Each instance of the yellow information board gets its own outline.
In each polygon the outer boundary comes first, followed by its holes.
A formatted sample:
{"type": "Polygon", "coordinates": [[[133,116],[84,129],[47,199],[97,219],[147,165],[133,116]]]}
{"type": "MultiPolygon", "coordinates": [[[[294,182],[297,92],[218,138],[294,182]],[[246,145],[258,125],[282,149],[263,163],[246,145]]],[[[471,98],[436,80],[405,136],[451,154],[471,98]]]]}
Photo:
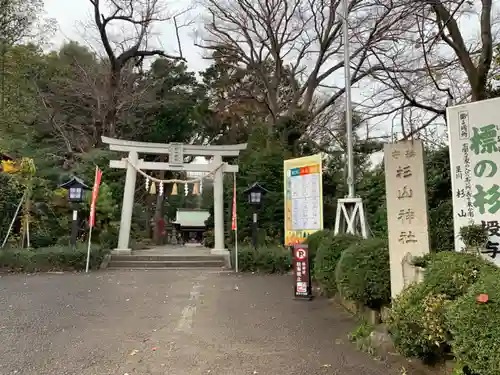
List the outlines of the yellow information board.
{"type": "Polygon", "coordinates": [[[309,156],[284,161],[285,229],[285,245],[289,246],[303,242],[310,234],[323,229],[323,203],[322,180],[322,160],[321,153],[309,156]]]}

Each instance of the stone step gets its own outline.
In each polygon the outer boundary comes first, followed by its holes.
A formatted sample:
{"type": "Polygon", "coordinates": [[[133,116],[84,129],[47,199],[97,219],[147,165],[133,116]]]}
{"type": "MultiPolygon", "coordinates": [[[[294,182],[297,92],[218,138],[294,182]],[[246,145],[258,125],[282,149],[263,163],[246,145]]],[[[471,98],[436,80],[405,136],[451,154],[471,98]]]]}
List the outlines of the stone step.
{"type": "Polygon", "coordinates": [[[154,262],[161,261],[198,261],[202,262],[209,261],[219,261],[224,262],[225,260],[224,256],[214,255],[160,255],[132,254],[130,255],[111,255],[111,261],[130,261],[139,262],[150,261],[154,262]]]}
{"type": "Polygon", "coordinates": [[[207,272],[220,274],[221,273],[226,273],[230,274],[234,272],[223,267],[199,267],[195,268],[191,267],[156,267],[152,268],[136,267],[107,267],[106,269],[111,271],[114,270],[120,270],[135,271],[133,270],[142,271],[179,271],[186,270],[207,271],[207,272]]]}
{"type": "Polygon", "coordinates": [[[225,266],[224,260],[212,259],[208,260],[172,260],[168,259],[156,260],[116,260],[112,257],[107,268],[116,269],[116,268],[149,269],[166,268],[164,269],[173,268],[187,268],[185,269],[194,268],[221,268],[225,266]]]}

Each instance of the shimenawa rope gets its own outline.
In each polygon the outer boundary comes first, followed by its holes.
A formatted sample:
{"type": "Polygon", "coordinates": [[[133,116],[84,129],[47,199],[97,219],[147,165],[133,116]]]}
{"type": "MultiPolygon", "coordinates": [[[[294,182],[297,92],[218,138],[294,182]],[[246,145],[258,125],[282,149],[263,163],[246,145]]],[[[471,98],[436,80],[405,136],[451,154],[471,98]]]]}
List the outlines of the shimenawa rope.
{"type": "Polygon", "coordinates": [[[150,176],[139,168],[126,157],[126,162],[132,166],[137,172],[145,177],[150,180],[159,184],[164,184],[175,183],[184,184],[200,182],[206,178],[210,176],[215,174],[219,169],[223,167],[226,163],[222,163],[213,170],[209,172],[205,175],[201,177],[196,178],[187,180],[173,179],[164,180],[160,179],[150,176]]]}

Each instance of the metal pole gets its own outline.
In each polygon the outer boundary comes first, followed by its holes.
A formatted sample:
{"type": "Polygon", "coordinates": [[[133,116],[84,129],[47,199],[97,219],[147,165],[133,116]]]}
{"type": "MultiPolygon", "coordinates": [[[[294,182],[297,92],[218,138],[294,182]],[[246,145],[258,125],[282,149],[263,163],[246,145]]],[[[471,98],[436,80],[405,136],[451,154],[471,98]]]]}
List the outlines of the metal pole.
{"type": "Polygon", "coordinates": [[[347,140],[347,153],[348,163],[347,174],[348,196],[350,198],[355,198],[354,173],[354,164],[353,141],[352,109],[351,96],[350,56],[349,41],[348,15],[349,11],[348,0],[343,0],[343,28],[344,50],[344,61],[345,83],[345,116],[347,140]]]}
{"type": "Polygon", "coordinates": [[[27,215],[26,220],[26,228],[27,248],[29,248],[31,247],[30,236],[30,230],[29,219],[29,215],[27,215]]]}
{"type": "Polygon", "coordinates": [[[26,192],[25,192],[20,200],[15,212],[14,216],[10,224],[6,235],[1,246],[1,248],[4,248],[16,219],[23,202],[26,197],[26,192]]]}
{"type": "Polygon", "coordinates": [[[72,219],[71,242],[71,246],[73,250],[76,249],[76,245],[78,233],[78,213],[76,203],[73,207],[72,219]]]}
{"type": "Polygon", "coordinates": [[[254,250],[256,250],[258,246],[258,219],[257,210],[255,206],[254,207],[254,211],[252,217],[253,218],[252,223],[252,243],[254,250]]]}
{"type": "Polygon", "coordinates": [[[88,273],[89,271],[90,260],[91,250],[91,242],[92,230],[93,226],[90,226],[89,230],[88,247],[87,252],[86,267],[85,272],[88,273]]]}
{"type": "Polygon", "coordinates": [[[235,224],[234,228],[235,240],[235,272],[238,273],[239,271],[239,266],[238,261],[239,263],[238,256],[239,258],[238,249],[238,233],[237,216],[236,195],[236,173],[233,174],[234,194],[234,201],[233,203],[235,206],[234,212],[235,216],[235,224]]]}

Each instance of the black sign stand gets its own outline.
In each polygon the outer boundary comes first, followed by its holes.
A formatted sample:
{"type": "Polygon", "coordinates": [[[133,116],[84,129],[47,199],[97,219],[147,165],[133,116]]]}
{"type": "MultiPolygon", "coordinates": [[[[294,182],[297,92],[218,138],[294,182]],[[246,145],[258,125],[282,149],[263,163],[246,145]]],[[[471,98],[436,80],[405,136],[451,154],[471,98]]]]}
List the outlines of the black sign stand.
{"type": "Polygon", "coordinates": [[[310,268],[308,246],[307,244],[298,244],[291,247],[293,263],[294,285],[294,298],[298,300],[313,300],[312,289],[312,284],[310,268]]]}

